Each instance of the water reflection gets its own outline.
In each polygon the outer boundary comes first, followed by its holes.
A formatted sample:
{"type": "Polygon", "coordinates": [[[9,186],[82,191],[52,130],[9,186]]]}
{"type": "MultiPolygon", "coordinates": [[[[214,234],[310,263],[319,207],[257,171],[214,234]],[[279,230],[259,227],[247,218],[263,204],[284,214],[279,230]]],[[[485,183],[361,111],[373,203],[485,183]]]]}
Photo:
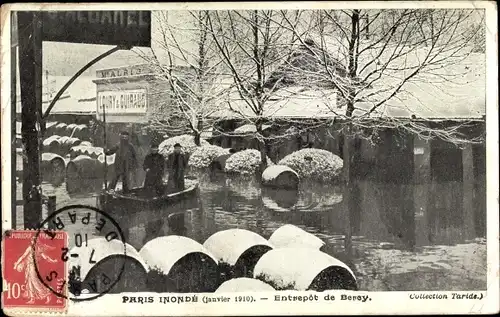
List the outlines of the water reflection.
{"type": "MultiPolygon", "coordinates": [[[[475,210],[468,216],[469,211],[463,209],[462,196],[462,182],[452,182],[412,185],[378,183],[373,181],[361,181],[353,184],[346,209],[343,200],[343,187],[321,186],[313,184],[302,184],[298,190],[280,190],[263,188],[255,181],[211,177],[200,177],[200,200],[154,210],[129,208],[114,216],[126,234],[127,241],[138,250],[146,243],[154,238],[171,234],[185,235],[201,243],[217,231],[234,228],[249,229],[267,238],[278,228],[285,224],[292,224],[314,234],[325,242],[324,251],[355,267],[378,272],[370,280],[381,274],[384,266],[373,262],[376,255],[384,262],[383,251],[400,252],[419,252],[427,246],[464,244],[470,236],[483,236],[485,232],[485,210],[475,210]],[[352,252],[346,253],[344,242],[349,229],[352,236],[352,252]],[[472,217],[475,225],[467,226],[466,217],[472,217]]],[[[57,195],[57,208],[72,204],[86,204],[95,205],[95,194],[68,194],[64,186],[55,186],[43,183],[43,193],[57,195]]],[[[478,206],[486,206],[478,200],[478,206]]],[[[355,272],[362,275],[367,273],[355,272]]]]}
{"type": "MultiPolygon", "coordinates": [[[[353,238],[363,237],[364,241],[372,241],[376,244],[390,245],[398,248],[410,250],[417,246],[439,244],[455,244],[465,241],[466,237],[481,235],[484,231],[484,221],[475,217],[475,225],[465,229],[464,212],[460,198],[461,183],[452,182],[429,185],[436,194],[430,197],[425,210],[416,207],[418,198],[417,191],[423,191],[422,186],[378,183],[371,181],[362,181],[355,183],[351,190],[348,213],[343,204],[343,188],[338,186],[322,186],[311,184],[304,184],[297,190],[286,190],[263,188],[255,181],[208,177],[200,179],[200,200],[193,202],[183,202],[182,204],[153,210],[131,208],[114,215],[119,224],[131,232],[130,236],[143,236],[142,240],[135,242],[139,246],[152,238],[168,234],[188,235],[201,243],[216,231],[231,228],[244,228],[258,232],[268,237],[275,229],[284,224],[289,223],[296,225],[316,234],[328,243],[341,244],[339,237],[346,235],[346,223],[350,226],[353,238]]],[[[82,204],[95,205],[97,194],[86,191],[76,194],[66,192],[64,184],[57,186],[44,182],[42,191],[46,195],[57,195],[57,208],[71,204],[82,204]]]]}

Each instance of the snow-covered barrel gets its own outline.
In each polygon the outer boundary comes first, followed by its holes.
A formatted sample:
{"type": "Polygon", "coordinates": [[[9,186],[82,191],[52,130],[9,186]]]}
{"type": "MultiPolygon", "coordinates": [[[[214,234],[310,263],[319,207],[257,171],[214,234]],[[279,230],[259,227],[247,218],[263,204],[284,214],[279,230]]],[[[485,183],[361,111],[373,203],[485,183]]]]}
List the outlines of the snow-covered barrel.
{"type": "Polygon", "coordinates": [[[110,293],[133,292],[147,291],[146,286],[147,273],[149,269],[135,248],[119,239],[111,239],[112,235],[110,230],[108,237],[109,241],[104,237],[94,238],[87,241],[83,240],[82,246],[74,246],[67,255],[78,254],[78,257],[69,257],[70,269],[70,277],[72,269],[75,275],[80,277],[81,285],[73,285],[69,282],[70,292],[73,288],[80,288],[81,291],[86,290],[91,293],[101,293],[106,292],[110,293]]]}
{"type": "Polygon", "coordinates": [[[84,146],[79,145],[72,147],[69,151],[69,155],[70,159],[73,159],[81,155],[85,155],[84,148],[84,146]]]}
{"type": "Polygon", "coordinates": [[[52,135],[56,134],[56,127],[58,123],[59,122],[51,121],[49,122],[47,122],[45,126],[45,133],[44,135],[48,137],[52,136],[52,135]]]}
{"type": "Polygon", "coordinates": [[[74,137],[85,140],[89,139],[90,135],[90,131],[87,125],[83,124],[81,124],[75,126],[72,133],[73,137],[74,137]]]}
{"type": "Polygon", "coordinates": [[[320,239],[314,235],[296,226],[289,224],[287,224],[275,230],[271,236],[268,241],[276,248],[297,247],[302,247],[314,249],[318,250],[325,245],[325,242],[320,239]]]}
{"type": "Polygon", "coordinates": [[[67,178],[70,179],[78,179],[76,178],[82,179],[97,178],[102,177],[101,162],[98,160],[85,155],[80,155],[74,159],[69,162],[66,169],[67,178]]]}
{"type": "Polygon", "coordinates": [[[69,151],[69,149],[67,143],[70,138],[69,136],[63,135],[57,140],[59,144],[58,147],[57,152],[55,152],[55,153],[59,154],[63,156],[67,154],[69,151]]]}
{"type": "Polygon", "coordinates": [[[147,281],[149,291],[158,292],[177,292],[181,293],[190,292],[212,292],[216,290],[219,285],[218,264],[216,258],[205,248],[199,243],[189,238],[175,235],[170,235],[157,238],[150,241],[140,250],[140,254],[150,269],[147,281]]]}
{"type": "Polygon", "coordinates": [[[223,283],[216,291],[218,293],[223,293],[244,292],[272,292],[276,290],[272,286],[257,279],[244,277],[242,278],[237,278],[229,280],[223,283]]]}
{"type": "Polygon", "coordinates": [[[299,175],[292,169],[287,166],[283,165],[272,165],[267,167],[264,171],[262,175],[262,185],[266,186],[278,188],[289,188],[294,189],[298,188],[299,182],[299,175]]]}
{"type": "Polygon", "coordinates": [[[234,278],[230,280],[225,282],[217,289],[216,293],[225,293],[246,292],[272,292],[276,291],[272,286],[268,284],[254,278],[241,277],[239,278],[234,278]]]}
{"type": "Polygon", "coordinates": [[[77,125],[78,124],[72,123],[68,125],[67,124],[66,131],[67,129],[67,134],[65,134],[71,137],[74,137],[74,130],[77,125]]]}
{"type": "Polygon", "coordinates": [[[272,248],[268,241],[261,236],[248,230],[240,229],[229,229],[227,230],[219,231],[208,238],[203,245],[207,249],[213,254],[218,261],[223,280],[240,277],[252,277],[254,266],[261,257],[272,248]]]}
{"type": "Polygon", "coordinates": [[[59,140],[61,144],[61,151],[62,151],[61,155],[65,155],[69,153],[71,148],[75,146],[78,146],[81,142],[81,140],[77,138],[71,137],[65,138],[67,137],[63,137],[60,139],[59,140]]]}
{"type": "Polygon", "coordinates": [[[89,141],[82,141],[80,144],[80,146],[93,146],[91,142],[89,141]]]}
{"type": "Polygon", "coordinates": [[[64,181],[65,173],[65,162],[63,158],[57,154],[53,153],[42,153],[41,157],[40,168],[43,179],[48,181],[54,184],[59,184],[64,181]]]}
{"type": "Polygon", "coordinates": [[[327,254],[318,250],[309,248],[278,248],[270,251],[263,255],[255,266],[254,273],[254,277],[270,284],[278,290],[295,290],[304,291],[308,290],[321,291],[337,289],[350,290],[357,290],[357,282],[354,273],[347,265],[327,254]]]}
{"type": "Polygon", "coordinates": [[[101,147],[96,147],[90,146],[92,147],[86,147],[85,150],[88,156],[95,158],[97,158],[104,154],[104,149],[101,147]]]}
{"type": "Polygon", "coordinates": [[[93,158],[97,159],[99,156],[103,155],[104,151],[103,148],[99,147],[87,146],[82,146],[81,144],[79,145],[71,148],[69,152],[70,156],[70,158],[74,158],[80,155],[84,155],[93,158]]]}
{"type": "MultiPolygon", "coordinates": [[[[80,155],[68,162],[66,169],[66,183],[68,192],[75,192],[79,190],[94,189],[98,189],[102,187],[104,179],[104,155],[102,155],[98,158],[92,158],[86,155],[80,155]]],[[[108,170],[107,175],[108,181],[113,177],[114,171],[114,156],[107,156],[108,170]]]]}
{"type": "Polygon", "coordinates": [[[68,135],[67,134],[67,124],[61,122],[56,125],[54,129],[55,129],[55,134],[62,136],[68,135]]]}
{"type": "Polygon", "coordinates": [[[58,135],[53,135],[43,140],[42,145],[43,152],[54,153],[59,154],[60,150],[60,144],[59,139],[62,138],[58,135]]]}

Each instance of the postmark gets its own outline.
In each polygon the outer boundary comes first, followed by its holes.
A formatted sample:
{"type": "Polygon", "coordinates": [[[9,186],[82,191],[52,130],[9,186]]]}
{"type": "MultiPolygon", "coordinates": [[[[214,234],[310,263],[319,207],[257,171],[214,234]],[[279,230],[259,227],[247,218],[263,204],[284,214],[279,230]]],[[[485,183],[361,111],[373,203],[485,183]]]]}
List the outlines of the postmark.
{"type": "Polygon", "coordinates": [[[8,310],[33,311],[52,311],[63,312],[67,306],[67,299],[56,295],[50,289],[56,290],[60,293],[65,295],[67,288],[64,282],[64,277],[67,273],[67,266],[60,256],[60,250],[67,247],[68,239],[67,233],[62,231],[52,231],[50,236],[45,233],[32,230],[15,230],[6,232],[3,241],[2,251],[3,277],[3,285],[2,300],[4,307],[8,310]],[[44,277],[45,284],[39,277],[44,277]]]}
{"type": "Polygon", "coordinates": [[[95,207],[83,205],[70,205],[57,210],[41,223],[34,237],[34,243],[35,247],[43,241],[43,237],[54,237],[55,232],[62,230],[67,231],[68,241],[67,246],[59,249],[58,258],[69,267],[61,283],[67,284],[68,293],[53,286],[50,280],[56,273],[52,272],[52,276],[43,274],[41,263],[38,259],[34,259],[34,265],[36,276],[41,283],[53,294],[57,297],[77,301],[87,301],[98,298],[111,291],[120,279],[125,267],[126,244],[123,232],[115,220],[106,213],[95,207]],[[107,251],[113,249],[123,255],[112,267],[102,264],[106,259],[107,251]],[[57,231],[42,229],[47,226],[57,231]]]}

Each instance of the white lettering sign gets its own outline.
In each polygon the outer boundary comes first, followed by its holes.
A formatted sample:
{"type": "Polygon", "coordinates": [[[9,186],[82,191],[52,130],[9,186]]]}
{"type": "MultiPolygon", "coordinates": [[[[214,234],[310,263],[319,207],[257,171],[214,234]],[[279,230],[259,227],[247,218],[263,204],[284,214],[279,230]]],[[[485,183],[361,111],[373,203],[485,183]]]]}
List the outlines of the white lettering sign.
{"type": "Polygon", "coordinates": [[[97,99],[98,113],[102,114],[104,106],[105,108],[106,114],[116,114],[145,113],[147,109],[146,89],[136,89],[135,90],[113,91],[103,91],[97,93],[97,99]]]}
{"type": "Polygon", "coordinates": [[[98,70],[96,73],[96,77],[99,78],[111,78],[118,77],[135,76],[145,74],[151,74],[152,72],[151,68],[146,65],[136,65],[134,66],[111,69],[102,70],[98,70]]]}

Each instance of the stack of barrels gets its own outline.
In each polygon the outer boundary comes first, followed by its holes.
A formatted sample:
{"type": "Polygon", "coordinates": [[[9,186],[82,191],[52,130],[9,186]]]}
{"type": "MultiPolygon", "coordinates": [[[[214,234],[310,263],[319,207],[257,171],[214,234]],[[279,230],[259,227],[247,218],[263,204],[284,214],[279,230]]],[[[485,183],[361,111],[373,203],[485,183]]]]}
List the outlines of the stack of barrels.
{"type": "Polygon", "coordinates": [[[80,139],[75,137],[52,135],[43,141],[43,152],[48,153],[54,153],[59,155],[64,156],[69,153],[71,148],[78,145],[83,141],[80,139]]]}
{"type": "MultiPolygon", "coordinates": [[[[97,191],[101,189],[104,181],[105,166],[104,161],[105,157],[103,148],[99,147],[94,147],[92,143],[84,140],[89,140],[90,136],[90,131],[88,126],[84,124],[70,124],[54,122],[47,122],[45,133],[46,138],[43,142],[42,147],[43,152],[41,165],[42,173],[44,179],[54,184],[62,184],[65,179],[68,192],[84,191],[88,190],[97,191]]],[[[112,156],[106,156],[107,166],[107,177],[109,181],[113,176],[114,155],[112,156]]]]}
{"type": "Polygon", "coordinates": [[[56,135],[61,136],[66,136],[73,137],[85,140],[85,139],[89,139],[90,135],[90,131],[88,126],[84,124],[71,124],[52,122],[47,122],[46,127],[45,136],[52,136],[56,135]]]}

